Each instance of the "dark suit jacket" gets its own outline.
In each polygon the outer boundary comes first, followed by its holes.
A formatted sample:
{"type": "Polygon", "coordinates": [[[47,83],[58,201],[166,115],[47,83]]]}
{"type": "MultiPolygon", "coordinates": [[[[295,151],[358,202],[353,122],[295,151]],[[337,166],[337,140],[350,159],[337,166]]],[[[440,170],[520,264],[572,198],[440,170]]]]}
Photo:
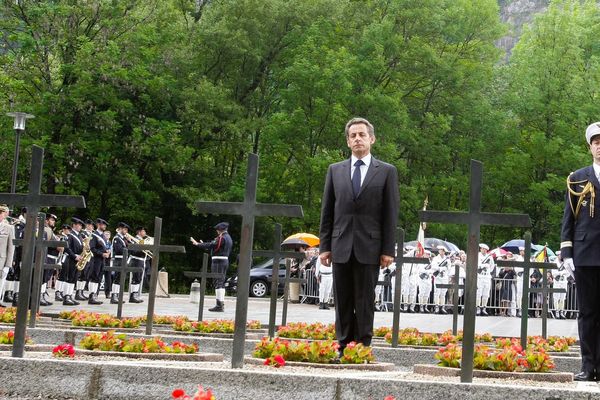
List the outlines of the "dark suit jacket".
{"type": "Polygon", "coordinates": [[[379,265],[381,255],[395,256],[395,232],[397,223],[399,204],[399,196],[397,170],[394,166],[378,160],[373,157],[356,200],[354,199],[350,175],[351,167],[350,159],[330,165],[327,173],[322,202],[320,237],[320,252],[331,251],[333,263],[344,263],[348,261],[353,249],[357,261],[362,264],[379,265]]]}
{"type": "Polygon", "coordinates": [[[584,201],[577,217],[573,214],[569,201],[569,197],[571,197],[572,206],[576,209],[579,197],[570,195],[567,190],[565,209],[562,222],[561,241],[561,257],[564,259],[572,257],[575,267],[600,266],[600,184],[595,175],[593,167],[591,166],[580,169],[573,173],[569,178],[570,182],[584,181],[581,183],[572,184],[571,188],[580,193],[588,181],[593,184],[596,196],[594,211],[594,217],[590,217],[591,197],[589,193],[585,196],[584,201]]]}

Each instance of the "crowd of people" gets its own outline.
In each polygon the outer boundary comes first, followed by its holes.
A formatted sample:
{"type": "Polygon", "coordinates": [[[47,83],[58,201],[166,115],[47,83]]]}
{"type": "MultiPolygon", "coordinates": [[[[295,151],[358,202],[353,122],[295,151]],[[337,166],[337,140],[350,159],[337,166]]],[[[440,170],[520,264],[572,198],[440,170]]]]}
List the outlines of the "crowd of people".
{"type": "MultiPolygon", "coordinates": [[[[54,300],[66,306],[79,305],[81,301],[86,301],[91,305],[98,305],[104,303],[97,297],[102,287],[106,297],[113,304],[118,304],[118,295],[120,291],[120,272],[118,268],[123,265],[124,249],[132,243],[143,244],[152,244],[152,238],[148,237],[143,226],[136,227],[134,236],[130,234],[131,228],[127,223],[119,222],[115,230],[116,234],[111,238],[107,221],[101,218],[83,220],[73,216],[70,224],[63,224],[57,232],[57,216],[48,212],[45,219],[43,232],[44,240],[59,240],[67,242],[66,247],[48,247],[45,263],[62,266],[59,270],[46,269],[43,274],[40,301],[41,306],[53,305],[48,289],[50,285],[54,287],[54,300]],[[112,271],[106,267],[113,267],[118,269],[112,271]]],[[[11,219],[7,205],[0,205],[0,232],[6,233],[6,240],[0,241],[0,298],[2,302],[17,306],[23,253],[21,246],[15,246],[10,238],[23,239],[27,220],[27,209],[23,208],[19,216],[11,219]]],[[[134,303],[144,302],[140,297],[142,282],[148,282],[152,254],[148,251],[137,251],[131,250],[125,264],[136,269],[130,274],[129,285],[129,302],[134,303]]]]}

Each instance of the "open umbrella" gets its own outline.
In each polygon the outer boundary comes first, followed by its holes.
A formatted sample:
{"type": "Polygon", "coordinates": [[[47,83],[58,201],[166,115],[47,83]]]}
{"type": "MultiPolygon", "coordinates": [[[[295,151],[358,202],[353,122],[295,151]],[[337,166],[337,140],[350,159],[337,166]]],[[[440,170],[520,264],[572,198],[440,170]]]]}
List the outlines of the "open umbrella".
{"type": "Polygon", "coordinates": [[[502,248],[498,247],[490,251],[490,254],[496,259],[510,253],[511,254],[512,254],[511,252],[502,248]]]}
{"type": "Polygon", "coordinates": [[[285,239],[283,243],[285,243],[289,240],[294,239],[299,239],[305,242],[308,246],[313,247],[318,246],[320,242],[319,237],[313,234],[301,232],[302,233],[297,233],[290,236],[285,239]]]}
{"type": "MultiPolygon", "coordinates": [[[[500,246],[503,249],[511,252],[515,254],[519,254],[519,247],[524,247],[526,242],[522,239],[513,239],[500,246]]],[[[536,254],[544,248],[544,245],[533,244],[531,245],[532,251],[532,255],[536,254]]],[[[548,257],[555,257],[555,253],[548,247],[548,257]]]]}
{"type": "Polygon", "coordinates": [[[296,249],[300,247],[304,247],[306,248],[310,247],[308,243],[307,244],[304,240],[297,238],[286,238],[281,244],[282,247],[289,249],[291,248],[296,249]]]}
{"type": "MultiPolygon", "coordinates": [[[[424,238],[424,245],[425,249],[430,250],[436,250],[438,245],[442,246],[449,252],[458,252],[460,249],[454,244],[450,242],[436,238],[424,238]]],[[[412,241],[408,242],[405,242],[405,246],[411,246],[416,247],[418,241],[412,241]]]]}

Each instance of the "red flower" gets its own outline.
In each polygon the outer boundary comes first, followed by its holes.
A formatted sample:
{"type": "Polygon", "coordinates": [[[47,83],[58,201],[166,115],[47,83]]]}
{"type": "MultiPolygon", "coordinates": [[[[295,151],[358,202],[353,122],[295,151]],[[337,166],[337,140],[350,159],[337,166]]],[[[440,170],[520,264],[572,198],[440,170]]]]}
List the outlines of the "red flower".
{"type": "Polygon", "coordinates": [[[277,363],[276,367],[281,367],[285,366],[285,359],[280,355],[275,355],[273,358],[273,360],[277,363]]]}
{"type": "Polygon", "coordinates": [[[63,344],[55,347],[52,351],[53,356],[58,357],[65,357],[67,356],[73,358],[75,354],[75,350],[71,344],[63,344]]]}
{"type": "Polygon", "coordinates": [[[263,364],[264,365],[270,365],[271,359],[272,358],[266,358],[263,364]]]}
{"type": "Polygon", "coordinates": [[[175,389],[172,393],[172,397],[175,399],[184,398],[186,395],[185,391],[182,389],[175,389]]]}
{"type": "Polygon", "coordinates": [[[384,400],[395,400],[397,399],[393,396],[389,395],[385,397],[384,400]]]}

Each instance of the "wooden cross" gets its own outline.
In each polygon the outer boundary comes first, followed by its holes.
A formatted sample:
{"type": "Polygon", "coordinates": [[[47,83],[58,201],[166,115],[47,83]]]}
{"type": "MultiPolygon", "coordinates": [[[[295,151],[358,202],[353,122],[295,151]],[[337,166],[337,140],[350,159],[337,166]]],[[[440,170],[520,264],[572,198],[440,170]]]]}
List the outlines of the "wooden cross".
{"type": "Polygon", "coordinates": [[[244,353],[247,317],[249,282],[249,276],[252,259],[252,249],[255,218],[261,216],[274,216],[303,217],[302,207],[298,205],[262,204],[256,202],[257,192],[258,170],[259,159],[257,155],[249,153],[244,202],[209,202],[201,201],[197,202],[197,210],[202,213],[213,214],[242,215],[242,223],[238,273],[238,285],[232,357],[232,368],[242,368],[244,353]]]}
{"type": "Polygon", "coordinates": [[[185,246],[163,245],[161,244],[162,226],[162,219],[158,217],[155,217],[154,234],[154,244],[131,244],[127,247],[131,250],[137,250],[141,251],[148,250],[152,252],[153,254],[151,265],[150,284],[147,313],[146,328],[146,335],[151,335],[152,333],[154,310],[156,295],[157,278],[160,253],[165,252],[185,253],[185,246]]]}
{"type": "Polygon", "coordinates": [[[85,201],[83,196],[76,196],[49,194],[41,194],[41,185],[43,170],[43,163],[44,149],[38,146],[33,146],[32,153],[30,181],[27,194],[0,193],[0,203],[26,206],[28,211],[24,236],[24,242],[20,277],[21,284],[19,289],[18,306],[15,325],[13,350],[12,357],[23,357],[26,334],[27,313],[29,305],[34,257],[34,229],[37,216],[41,207],[58,207],[85,208],[85,201]]]}
{"type": "Polygon", "coordinates": [[[402,271],[405,264],[429,264],[430,262],[428,258],[422,257],[405,257],[403,253],[405,233],[402,228],[397,228],[397,246],[395,262],[396,264],[396,274],[395,278],[396,280],[394,293],[393,308],[392,340],[392,347],[398,347],[398,342],[400,318],[402,274],[402,271]]]}
{"type": "Polygon", "coordinates": [[[498,260],[496,264],[501,267],[519,267],[523,268],[523,286],[521,306],[521,345],[524,350],[527,345],[528,317],[529,309],[529,293],[532,292],[536,293],[539,292],[543,293],[542,326],[542,337],[547,338],[547,294],[551,293],[566,292],[565,289],[551,289],[547,287],[547,282],[546,269],[554,269],[558,268],[555,263],[537,262],[531,262],[531,233],[528,232],[524,235],[525,247],[524,261],[508,260],[498,260]],[[544,271],[543,276],[543,288],[529,288],[530,270],[533,268],[541,269],[544,271]]]}
{"type": "Polygon", "coordinates": [[[192,278],[200,278],[200,295],[198,317],[199,322],[203,320],[203,310],[206,290],[207,278],[224,278],[225,273],[207,272],[209,255],[204,252],[202,266],[200,272],[192,271],[184,271],[184,276],[192,278]]]}
{"type": "Polygon", "coordinates": [[[460,266],[457,264],[455,264],[455,282],[448,284],[436,284],[436,287],[449,289],[453,289],[453,297],[452,301],[453,307],[453,325],[452,332],[456,337],[458,330],[458,310],[459,306],[458,301],[458,297],[459,289],[464,289],[465,285],[460,283],[460,266]]]}
{"type": "MultiPolygon", "coordinates": [[[[117,318],[122,319],[122,314],[124,299],[124,289],[126,278],[127,273],[134,272],[141,272],[139,267],[132,267],[128,266],[129,251],[127,247],[124,247],[120,265],[118,266],[114,266],[104,267],[104,271],[112,271],[119,272],[119,288],[117,310],[117,318]]],[[[130,284],[130,292],[131,290],[131,282],[130,284]]]]}
{"type": "MultiPolygon", "coordinates": [[[[271,284],[270,299],[269,323],[268,327],[269,337],[273,338],[275,333],[277,301],[278,293],[280,258],[298,258],[301,253],[289,251],[282,251],[281,246],[282,238],[281,233],[282,227],[279,223],[275,224],[273,247],[271,251],[253,250],[253,257],[273,257],[271,284]]],[[[287,313],[287,296],[284,299],[284,303],[287,313]]],[[[290,281],[286,279],[286,287],[290,281]]],[[[282,315],[282,321],[284,318],[282,313],[282,315]]],[[[284,325],[283,320],[281,325],[284,325]]]]}
{"type": "Polygon", "coordinates": [[[34,245],[35,247],[35,262],[33,276],[31,302],[31,307],[29,321],[29,328],[35,328],[36,324],[36,318],[39,308],[40,294],[44,270],[53,269],[59,270],[63,267],[59,264],[46,264],[45,261],[48,247],[65,247],[69,244],[64,241],[44,240],[43,236],[44,234],[45,213],[39,213],[38,218],[38,230],[34,245]]]}
{"type": "Polygon", "coordinates": [[[469,199],[469,212],[419,211],[421,222],[433,222],[457,224],[466,224],[468,229],[467,264],[465,292],[465,299],[463,325],[463,341],[461,365],[461,382],[472,382],[473,372],[474,340],[475,329],[477,277],[478,258],[481,226],[486,225],[494,225],[520,227],[530,227],[531,223],[528,215],[520,214],[485,213],[481,211],[482,176],[483,168],[481,161],[471,160],[470,194],[469,199]]]}

